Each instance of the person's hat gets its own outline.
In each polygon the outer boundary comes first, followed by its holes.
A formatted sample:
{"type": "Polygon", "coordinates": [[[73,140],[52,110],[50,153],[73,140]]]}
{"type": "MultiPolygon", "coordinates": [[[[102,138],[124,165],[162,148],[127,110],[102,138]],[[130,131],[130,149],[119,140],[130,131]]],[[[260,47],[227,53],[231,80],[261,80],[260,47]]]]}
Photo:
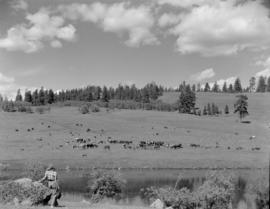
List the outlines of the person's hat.
{"type": "Polygon", "coordinates": [[[51,163],[46,170],[48,171],[53,170],[55,170],[55,168],[51,163]]]}

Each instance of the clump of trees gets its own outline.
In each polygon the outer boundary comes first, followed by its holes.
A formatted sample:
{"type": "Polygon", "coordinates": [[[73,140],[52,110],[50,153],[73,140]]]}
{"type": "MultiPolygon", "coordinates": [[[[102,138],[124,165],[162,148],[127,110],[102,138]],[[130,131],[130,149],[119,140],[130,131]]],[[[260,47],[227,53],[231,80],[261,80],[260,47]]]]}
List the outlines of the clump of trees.
{"type": "Polygon", "coordinates": [[[215,103],[210,104],[209,102],[205,107],[204,105],[203,111],[203,115],[215,116],[213,115],[217,116],[221,114],[222,114],[222,112],[219,108],[215,103]]]}
{"type": "Polygon", "coordinates": [[[220,172],[214,171],[207,175],[206,179],[202,185],[198,189],[191,191],[185,187],[178,189],[176,189],[180,187],[174,187],[160,188],[152,187],[145,189],[141,191],[142,196],[152,200],[158,198],[163,201],[166,207],[178,208],[189,209],[203,208],[212,209],[230,209],[233,198],[234,190],[234,178],[230,175],[225,175],[220,172]]]}
{"type": "Polygon", "coordinates": [[[191,113],[192,110],[194,110],[196,102],[196,97],[195,92],[191,89],[190,85],[186,85],[184,82],[181,88],[179,100],[179,112],[182,113],[191,113]]]}
{"type": "Polygon", "coordinates": [[[238,98],[235,104],[234,105],[234,109],[235,107],[234,113],[238,113],[239,115],[240,120],[241,120],[246,116],[249,114],[247,109],[248,107],[248,101],[247,103],[248,97],[245,95],[237,95],[236,97],[238,98]]]}

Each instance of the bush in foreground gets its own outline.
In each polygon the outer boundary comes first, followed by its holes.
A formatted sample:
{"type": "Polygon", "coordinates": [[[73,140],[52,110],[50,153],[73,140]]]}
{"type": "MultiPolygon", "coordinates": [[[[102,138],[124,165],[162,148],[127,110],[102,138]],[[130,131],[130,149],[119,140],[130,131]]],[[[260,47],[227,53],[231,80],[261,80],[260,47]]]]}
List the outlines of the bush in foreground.
{"type": "Polygon", "coordinates": [[[122,194],[124,185],[125,185],[125,181],[121,178],[120,174],[112,171],[104,171],[100,170],[94,172],[90,174],[90,180],[88,184],[89,193],[93,202],[98,202],[102,200],[104,198],[116,198],[120,196],[122,194]]]}
{"type": "Polygon", "coordinates": [[[0,202],[5,204],[7,203],[16,204],[33,205],[46,204],[46,201],[49,199],[50,191],[47,187],[44,186],[40,183],[34,182],[33,183],[31,179],[20,179],[15,181],[9,182],[1,186],[0,187],[0,202]]]}

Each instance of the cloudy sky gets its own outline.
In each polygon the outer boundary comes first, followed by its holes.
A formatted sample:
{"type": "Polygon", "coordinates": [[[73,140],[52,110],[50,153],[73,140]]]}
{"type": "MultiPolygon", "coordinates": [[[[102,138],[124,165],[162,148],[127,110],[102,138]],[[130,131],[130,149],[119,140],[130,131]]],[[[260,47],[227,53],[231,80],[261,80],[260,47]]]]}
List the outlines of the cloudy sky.
{"type": "Polygon", "coordinates": [[[140,87],[148,82],[155,81],[159,84],[174,87],[184,80],[192,83],[219,82],[232,82],[238,76],[246,86],[250,77],[259,75],[270,76],[270,9],[269,0],[133,0],[75,0],[0,0],[0,93],[9,96],[13,95],[17,89],[38,88],[42,86],[56,90],[84,86],[89,84],[115,86],[120,83],[125,84],[135,84],[140,87]]]}

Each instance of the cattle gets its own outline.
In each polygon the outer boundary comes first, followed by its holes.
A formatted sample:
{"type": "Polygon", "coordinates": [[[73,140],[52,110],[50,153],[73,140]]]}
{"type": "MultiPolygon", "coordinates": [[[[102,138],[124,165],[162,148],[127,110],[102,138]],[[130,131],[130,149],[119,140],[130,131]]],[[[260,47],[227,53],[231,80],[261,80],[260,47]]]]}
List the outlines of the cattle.
{"type": "Polygon", "coordinates": [[[201,146],[198,144],[192,144],[194,143],[190,144],[190,147],[199,148],[201,146]]]}
{"type": "Polygon", "coordinates": [[[82,157],[87,157],[87,154],[82,154],[82,157]]]}
{"type": "Polygon", "coordinates": [[[183,148],[182,144],[173,144],[175,145],[171,145],[170,148],[173,149],[178,149],[183,148]]]}
{"type": "Polygon", "coordinates": [[[82,138],[75,138],[76,142],[79,143],[85,143],[86,141],[82,138]]]}
{"type": "Polygon", "coordinates": [[[236,150],[242,150],[244,148],[240,146],[241,147],[237,147],[236,150]]]}
{"type": "Polygon", "coordinates": [[[254,147],[253,146],[252,151],[258,151],[262,148],[258,147],[254,147]]]}
{"type": "Polygon", "coordinates": [[[105,145],[104,148],[104,150],[110,150],[110,145],[105,145]]]}
{"type": "Polygon", "coordinates": [[[251,140],[256,138],[256,136],[250,136],[249,139],[251,140]]]}

